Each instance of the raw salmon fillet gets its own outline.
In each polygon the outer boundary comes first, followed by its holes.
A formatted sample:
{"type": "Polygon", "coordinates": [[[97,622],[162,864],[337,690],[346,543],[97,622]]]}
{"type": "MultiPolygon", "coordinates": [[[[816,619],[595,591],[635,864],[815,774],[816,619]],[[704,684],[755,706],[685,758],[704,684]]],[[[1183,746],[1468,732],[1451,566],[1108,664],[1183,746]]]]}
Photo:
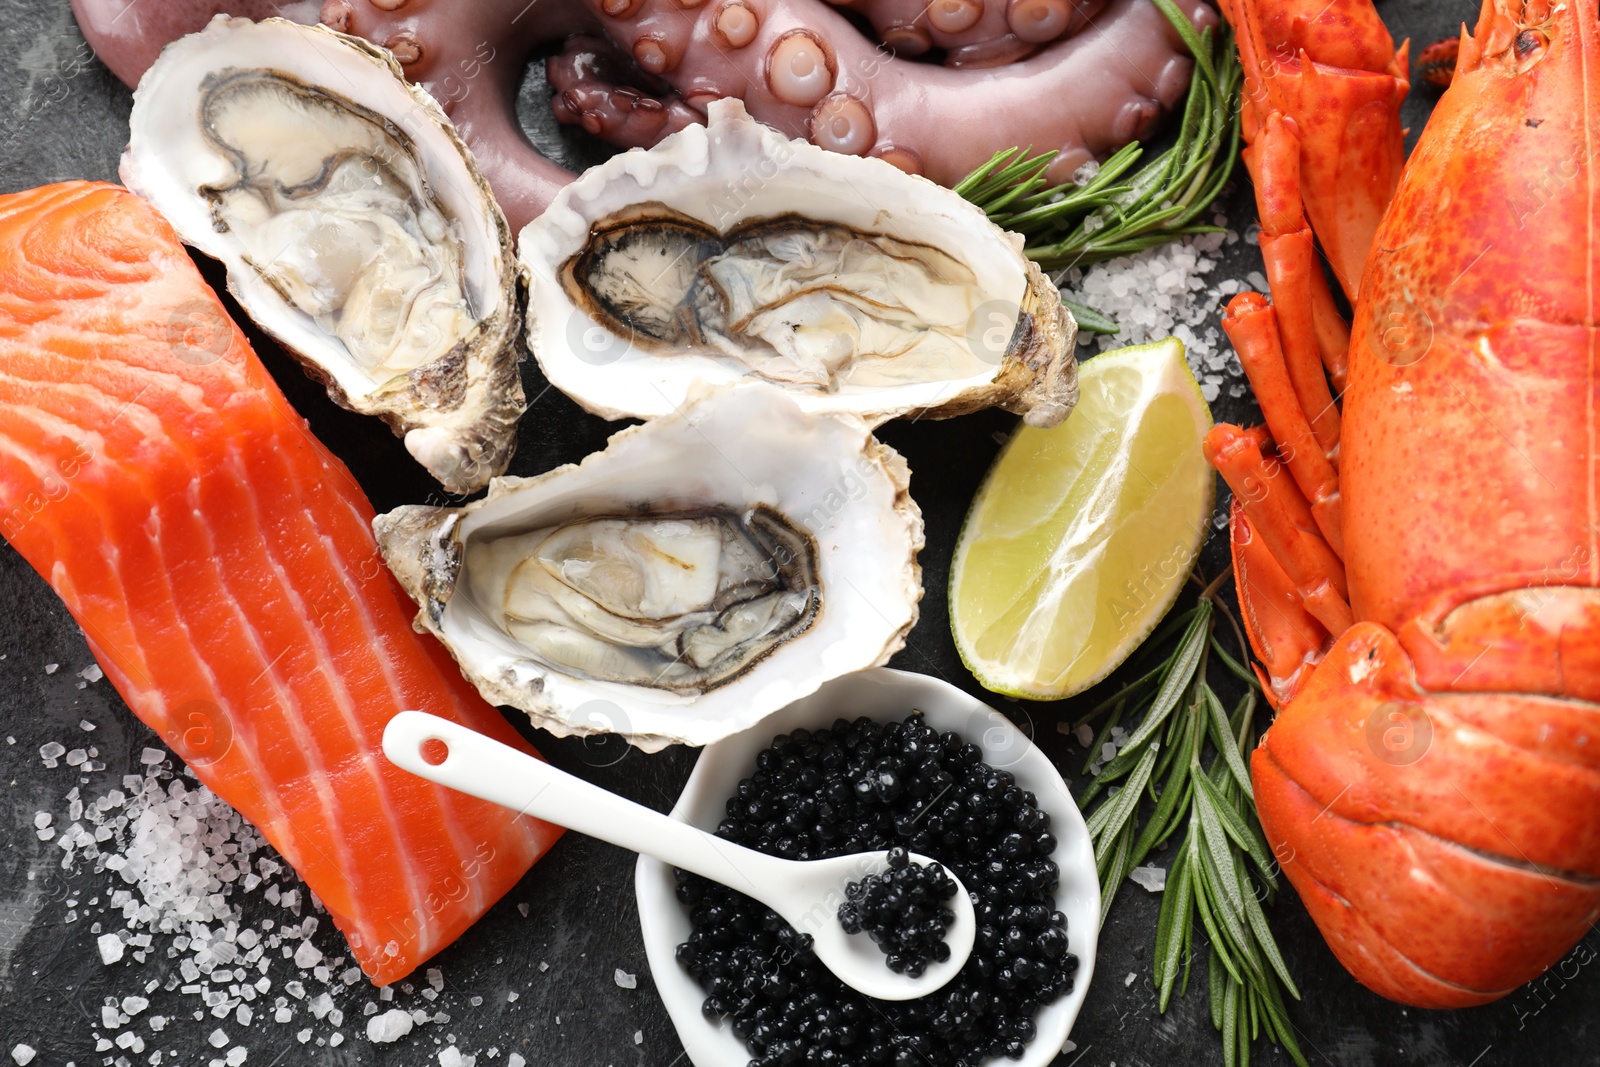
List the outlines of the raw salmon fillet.
{"type": "Polygon", "coordinates": [[[401,709],[425,709],[531,752],[503,718],[466,683],[444,649],[411,629],[412,605],[381,563],[370,527],[374,512],[347,469],[317,442],[270,378],[165,221],[142,200],[116,186],[73,181],[0,198],[0,531],[57,591],[83,629],[100,664],[133,711],[192,766],[201,781],[250,820],[296,869],[347,937],[356,961],[377,985],[396,981],[457,937],[517,881],[560,833],[553,827],[433,785],[392,766],[380,751],[383,727],[401,709]]]}

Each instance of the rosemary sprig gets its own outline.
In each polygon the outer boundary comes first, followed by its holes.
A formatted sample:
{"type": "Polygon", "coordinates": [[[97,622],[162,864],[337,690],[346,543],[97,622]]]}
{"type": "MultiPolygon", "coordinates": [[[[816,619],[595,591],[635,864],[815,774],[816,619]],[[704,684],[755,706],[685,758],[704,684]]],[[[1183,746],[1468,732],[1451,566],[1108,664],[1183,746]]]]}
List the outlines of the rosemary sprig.
{"type": "MultiPolygon", "coordinates": [[[[1046,174],[1056,153],[1032,154],[1032,149],[1015,148],[998,153],[957,185],[955,190],[982,208],[998,226],[1024,235],[1027,255],[1051,272],[1136,253],[1187,235],[1218,232],[1218,228],[1194,222],[1217,197],[1233,173],[1240,142],[1240,99],[1243,77],[1231,33],[1198,32],[1170,0],[1150,0],[1173,22],[1196,58],[1195,72],[1174,145],[1136,169],[1146,149],[1135,142],[1116,153],[1084,182],[1047,186],[1046,174]]],[[[1092,332],[1117,332],[1103,315],[1081,316],[1072,309],[1081,327],[1092,332]]]]}
{"type": "Polygon", "coordinates": [[[1245,754],[1253,748],[1259,686],[1252,674],[1227,652],[1214,630],[1219,613],[1228,613],[1212,585],[1206,587],[1195,607],[1170,620],[1145,647],[1156,650],[1177,634],[1171,655],[1089,711],[1076,726],[1102,720],[1090,760],[1124,717],[1138,722],[1114,758],[1107,762],[1079,797],[1082,807],[1102,798],[1087,818],[1102,887],[1102,922],[1129,873],[1181,831],[1183,835],[1169,868],[1155,938],[1153,977],[1159,993],[1159,1010],[1165,1013],[1174,992],[1187,993],[1197,917],[1209,943],[1208,980],[1212,1021],[1223,1036],[1225,1065],[1248,1067],[1250,1045],[1263,1032],[1302,1067],[1306,1065],[1285,1009],[1285,997],[1300,998],[1261,908],[1277,891],[1276,869],[1257,821],[1245,754]],[[1214,662],[1246,684],[1244,696],[1229,712],[1209,681],[1214,662]]]}

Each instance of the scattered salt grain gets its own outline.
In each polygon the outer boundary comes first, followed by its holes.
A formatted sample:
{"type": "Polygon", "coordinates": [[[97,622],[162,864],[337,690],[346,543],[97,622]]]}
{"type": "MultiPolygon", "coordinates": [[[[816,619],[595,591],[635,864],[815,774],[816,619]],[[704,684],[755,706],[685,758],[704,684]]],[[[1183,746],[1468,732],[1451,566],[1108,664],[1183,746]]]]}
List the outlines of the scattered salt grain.
{"type": "Polygon", "coordinates": [[[116,934],[104,934],[98,938],[97,944],[103,964],[108,965],[116,963],[122,958],[124,951],[124,944],[116,934]]]}
{"type": "Polygon", "coordinates": [[[303,941],[294,953],[293,959],[296,966],[303,970],[309,969],[317,965],[322,960],[322,953],[316,946],[309,941],[303,941]]]}
{"type": "Polygon", "coordinates": [[[1074,735],[1080,746],[1086,749],[1092,745],[1093,741],[1094,733],[1091,727],[1084,723],[1076,728],[1074,735]]]}
{"type": "Polygon", "coordinates": [[[167,1020],[164,1016],[156,1015],[149,1018],[148,1023],[152,1031],[159,1032],[165,1028],[167,1020]]]}
{"type": "Polygon", "coordinates": [[[79,727],[84,732],[92,732],[97,728],[95,724],[88,720],[80,720],[79,727]]]}
{"type": "Polygon", "coordinates": [[[308,1006],[313,1016],[320,1020],[329,1015],[334,1009],[333,1001],[328,994],[323,993],[309,1001],[308,1006]]]}
{"type": "Polygon", "coordinates": [[[61,664],[52,662],[44,664],[44,670],[47,675],[53,675],[58,670],[61,664]]]}
{"type": "Polygon", "coordinates": [[[614,971],[614,980],[616,985],[621,988],[630,990],[637,988],[637,976],[626,972],[619,968],[614,971]]]}
{"type": "Polygon", "coordinates": [[[130,1016],[137,1015],[148,1008],[150,1002],[144,997],[136,996],[124,997],[120,1004],[122,1012],[130,1016]]]}
{"type": "Polygon", "coordinates": [[[1136,973],[1130,972],[1125,979],[1125,987],[1131,986],[1136,981],[1137,977],[1136,973]]]}
{"type": "Polygon", "coordinates": [[[1137,867],[1129,873],[1130,880],[1152,893],[1163,892],[1166,882],[1166,870],[1152,865],[1137,867]]]}
{"type": "Polygon", "coordinates": [[[526,1061],[524,1057],[517,1053],[513,1052],[508,1057],[506,1067],[525,1067],[526,1061]]]}
{"type": "Polygon", "coordinates": [[[224,1031],[219,1028],[213,1031],[208,1037],[208,1042],[215,1048],[221,1049],[229,1043],[229,1041],[224,1031]]]}
{"type": "Polygon", "coordinates": [[[143,748],[141,752],[140,759],[141,765],[150,766],[161,763],[166,757],[163,751],[150,748],[143,748]]]}
{"type": "Polygon", "coordinates": [[[518,1000],[519,994],[515,991],[507,991],[507,1002],[512,1003],[518,1000]]]}
{"type": "Polygon", "coordinates": [[[549,969],[549,965],[546,961],[541,961],[538,968],[541,973],[547,972],[549,969]]]}
{"type": "Polygon", "coordinates": [[[298,1041],[303,1044],[307,1043],[311,1040],[312,1032],[311,1028],[306,1028],[297,1032],[296,1036],[298,1041]]]}
{"type": "Polygon", "coordinates": [[[66,751],[65,747],[59,743],[53,741],[47,743],[40,748],[39,753],[42,760],[49,761],[58,760],[66,751]]]}
{"type": "Polygon", "coordinates": [[[236,1046],[229,1050],[225,1059],[226,1064],[230,1067],[238,1067],[245,1062],[248,1056],[248,1050],[241,1046],[236,1046]]]}
{"type": "Polygon", "coordinates": [[[438,1056],[439,1067],[463,1067],[463,1058],[456,1046],[448,1046],[441,1050],[438,1056]]]}
{"type": "Polygon", "coordinates": [[[444,981],[441,969],[434,967],[426,968],[425,975],[426,980],[435,992],[441,992],[444,987],[444,981]]]}
{"type": "Polygon", "coordinates": [[[24,1067],[32,1062],[36,1054],[35,1048],[19,1042],[11,1051],[11,1056],[15,1064],[24,1067]]]}
{"type": "Polygon", "coordinates": [[[635,1045],[642,1045],[643,1041],[643,1037],[642,1030],[636,1030],[633,1037],[635,1045]]]}
{"type": "Polygon", "coordinates": [[[103,671],[98,664],[92,664],[78,672],[78,676],[91,684],[96,683],[103,679],[104,675],[103,671]]]}
{"type": "Polygon", "coordinates": [[[530,912],[530,907],[526,902],[516,904],[516,907],[521,916],[525,918],[529,916],[530,912]]]}

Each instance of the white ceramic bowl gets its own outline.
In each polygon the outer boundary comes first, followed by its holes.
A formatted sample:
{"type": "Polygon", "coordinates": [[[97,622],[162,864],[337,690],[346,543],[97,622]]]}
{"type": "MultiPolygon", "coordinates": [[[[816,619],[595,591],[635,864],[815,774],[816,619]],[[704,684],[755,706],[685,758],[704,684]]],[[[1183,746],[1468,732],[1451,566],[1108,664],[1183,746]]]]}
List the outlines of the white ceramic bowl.
{"type": "MultiPolygon", "coordinates": [[[[1079,809],[1056,768],[1007,718],[952,685],[930,677],[887,669],[875,669],[835,679],[812,695],[782,709],[751,729],[705,747],[671,816],[707,830],[715,830],[739,781],[753,771],[756,754],[784,732],[830,726],[838,718],[868,717],[887,722],[921,710],[934,730],[955,732],[983,748],[985,762],[1013,773],[1021,787],[1035,793],[1059,843],[1053,858],[1061,870],[1055,906],[1068,917],[1069,948],[1080,960],[1072,992],[1043,1008],[1037,1018],[1037,1035],[1021,1061],[993,1060],[994,1064],[1046,1067],[1063,1047],[1085,998],[1094,967],[1100,897],[1092,847],[1079,809]]],[[[641,855],[636,870],[636,888],[644,941],[654,980],[694,1067],[746,1067],[752,1056],[728,1026],[707,1019],[700,1009],[706,994],[675,959],[675,949],[692,932],[688,909],[677,901],[671,867],[641,855]]]]}

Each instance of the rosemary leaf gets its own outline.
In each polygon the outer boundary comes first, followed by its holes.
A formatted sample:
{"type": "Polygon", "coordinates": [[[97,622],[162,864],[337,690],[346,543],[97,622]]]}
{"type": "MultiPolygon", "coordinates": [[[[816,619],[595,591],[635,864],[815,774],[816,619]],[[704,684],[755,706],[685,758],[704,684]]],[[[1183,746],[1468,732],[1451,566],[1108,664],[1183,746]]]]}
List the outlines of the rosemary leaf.
{"type": "MultiPolygon", "coordinates": [[[[1082,180],[1049,185],[1048,172],[1056,157],[1053,152],[1038,154],[1020,147],[999,152],[956,185],[956,191],[981,208],[997,225],[1023,235],[1026,254],[1048,270],[1061,270],[1144,251],[1181,237],[1216,231],[1214,227],[1192,225],[1214,201],[1234,172],[1241,142],[1240,118],[1243,75],[1230,32],[1197,31],[1172,0],[1152,0],[1178,31],[1195,59],[1195,72],[1177,121],[1172,146],[1148,160],[1141,144],[1126,145],[1082,180]]],[[[1101,315],[1094,326],[1083,326],[1088,332],[1102,332],[1112,321],[1101,315]]]]}
{"type": "Polygon", "coordinates": [[[1185,994],[1196,950],[1205,950],[1212,1021],[1220,1033],[1226,1062],[1248,1063],[1252,1042],[1263,1036],[1281,1045],[1297,1064],[1305,1063],[1285,1008],[1285,996],[1300,996],[1272,934],[1263,903],[1271,901],[1279,883],[1258,821],[1245,755],[1254,745],[1258,685],[1217,637],[1217,621],[1224,618],[1242,646],[1244,638],[1230,612],[1208,589],[1191,610],[1175,614],[1157,630],[1167,643],[1148,647],[1133,659],[1140,673],[1097,704],[1074,728],[1103,719],[1089,763],[1097,761],[1114,725],[1133,718],[1138,724],[1081,795],[1102,886],[1102,923],[1129,872],[1181,831],[1181,840],[1171,861],[1154,937],[1152,973],[1160,1011],[1167,1011],[1174,993],[1185,994]],[[1211,683],[1211,664],[1246,685],[1232,711],[1226,709],[1211,683]],[[1151,663],[1158,648],[1166,658],[1151,663]]]}

